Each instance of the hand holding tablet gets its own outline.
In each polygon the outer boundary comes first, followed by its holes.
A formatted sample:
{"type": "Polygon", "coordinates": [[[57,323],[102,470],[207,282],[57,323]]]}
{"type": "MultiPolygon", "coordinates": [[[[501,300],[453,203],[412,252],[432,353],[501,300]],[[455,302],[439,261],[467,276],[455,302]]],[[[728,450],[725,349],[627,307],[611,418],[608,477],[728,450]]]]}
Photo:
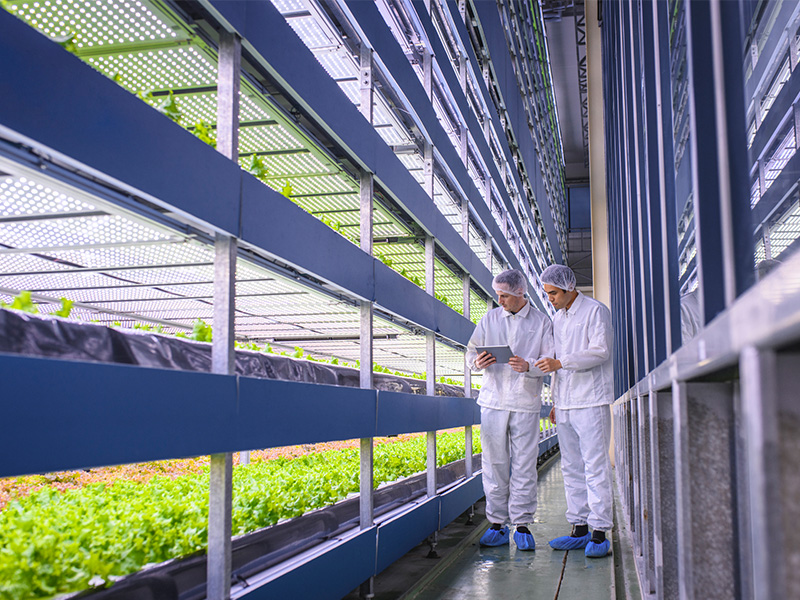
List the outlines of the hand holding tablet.
{"type": "Polygon", "coordinates": [[[476,350],[479,356],[482,352],[487,352],[493,356],[498,364],[501,363],[508,363],[509,359],[514,355],[509,346],[505,345],[503,346],[478,346],[476,350]]]}

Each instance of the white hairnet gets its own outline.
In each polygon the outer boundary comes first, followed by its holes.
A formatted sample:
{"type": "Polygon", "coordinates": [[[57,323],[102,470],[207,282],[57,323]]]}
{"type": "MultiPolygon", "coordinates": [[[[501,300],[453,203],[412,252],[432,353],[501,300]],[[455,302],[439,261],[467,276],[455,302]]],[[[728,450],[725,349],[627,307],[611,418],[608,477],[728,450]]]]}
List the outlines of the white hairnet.
{"type": "Polygon", "coordinates": [[[540,281],[544,284],[549,284],[566,291],[574,291],[576,287],[576,278],[572,269],[566,266],[557,264],[553,264],[544,269],[540,276],[540,281]]]}
{"type": "Polygon", "coordinates": [[[521,297],[525,296],[527,289],[527,282],[524,275],[521,271],[514,269],[501,272],[493,278],[492,288],[497,292],[502,292],[521,297]]]}

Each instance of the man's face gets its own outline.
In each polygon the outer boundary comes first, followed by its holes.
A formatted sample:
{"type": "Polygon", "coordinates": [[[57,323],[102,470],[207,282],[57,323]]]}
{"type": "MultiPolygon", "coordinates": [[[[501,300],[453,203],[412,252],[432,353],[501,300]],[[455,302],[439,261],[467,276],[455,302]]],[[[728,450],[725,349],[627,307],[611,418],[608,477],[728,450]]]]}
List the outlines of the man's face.
{"type": "Polygon", "coordinates": [[[568,292],[555,286],[548,284],[543,284],[544,289],[548,296],[550,302],[557,311],[564,308],[573,300],[576,295],[574,292],[568,292]]]}
{"type": "Polygon", "coordinates": [[[518,312],[523,307],[527,301],[524,297],[515,296],[502,291],[498,291],[498,302],[503,308],[509,312],[514,313],[518,312]]]}

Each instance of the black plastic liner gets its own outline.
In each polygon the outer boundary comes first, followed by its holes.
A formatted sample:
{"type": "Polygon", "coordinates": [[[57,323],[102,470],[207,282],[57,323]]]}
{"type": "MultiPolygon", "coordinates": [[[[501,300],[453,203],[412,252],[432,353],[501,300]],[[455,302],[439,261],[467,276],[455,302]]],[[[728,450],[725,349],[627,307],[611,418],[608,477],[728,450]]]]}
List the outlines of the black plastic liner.
{"type": "MultiPolygon", "coordinates": [[[[232,584],[241,582],[320,543],[359,525],[359,497],[352,497],[332,505],[234,539],[232,543],[232,584]]],[[[174,559],[123,578],[110,588],[101,590],[88,590],[69,597],[75,599],[90,598],[94,600],[202,600],[206,594],[206,553],[179,559],[174,559]]],[[[425,495],[427,488],[426,474],[422,473],[381,487],[374,492],[374,515],[379,516],[425,495]]],[[[465,477],[465,460],[461,459],[436,470],[439,490],[465,477]]],[[[481,455],[473,455],[473,467],[475,471],[481,469],[481,455]]]]}
{"type": "MultiPolygon", "coordinates": [[[[211,372],[211,344],[143,331],[118,328],[49,316],[35,315],[13,310],[0,309],[0,352],[74,360],[124,364],[202,372],[211,372]]],[[[359,387],[359,370],[352,368],[245,350],[236,350],[236,373],[243,376],[353,387],[359,387]]],[[[378,390],[419,394],[426,394],[426,381],[382,373],[373,373],[374,388],[378,390]]],[[[435,383],[436,396],[464,397],[463,386],[435,383]]],[[[477,397],[477,390],[473,390],[473,397],[477,397]]]]}

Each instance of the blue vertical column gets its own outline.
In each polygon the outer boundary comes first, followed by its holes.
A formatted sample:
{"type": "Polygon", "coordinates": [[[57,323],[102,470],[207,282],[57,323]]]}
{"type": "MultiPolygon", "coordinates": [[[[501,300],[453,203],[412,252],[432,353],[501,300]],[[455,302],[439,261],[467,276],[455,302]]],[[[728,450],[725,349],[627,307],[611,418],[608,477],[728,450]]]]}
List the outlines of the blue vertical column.
{"type": "MultiPolygon", "coordinates": [[[[738,62],[741,55],[741,41],[736,45],[736,37],[741,35],[738,26],[738,4],[714,0],[709,2],[689,2],[685,3],[687,35],[687,63],[689,78],[689,97],[695,218],[695,236],[697,247],[698,267],[704,322],[708,323],[735,299],[738,291],[744,288],[749,280],[744,274],[745,268],[736,255],[746,255],[736,244],[745,244],[752,257],[752,240],[742,236],[743,221],[749,225],[749,214],[745,217],[739,194],[748,192],[747,182],[740,176],[746,172],[746,149],[744,133],[743,91],[740,65],[726,67],[726,62],[738,62]]],[[[752,272],[752,258],[746,264],[752,272]]]]}
{"type": "Polygon", "coordinates": [[[673,353],[681,344],[679,289],[679,271],[675,190],[674,151],[672,128],[673,124],[671,95],[669,29],[668,5],[666,0],[653,0],[647,5],[652,6],[653,33],[653,47],[655,98],[654,116],[657,147],[653,158],[657,160],[657,195],[660,213],[660,232],[663,238],[661,243],[664,286],[664,301],[665,317],[666,355],[673,353]],[[657,108],[660,101],[660,112],[657,108]]]}

